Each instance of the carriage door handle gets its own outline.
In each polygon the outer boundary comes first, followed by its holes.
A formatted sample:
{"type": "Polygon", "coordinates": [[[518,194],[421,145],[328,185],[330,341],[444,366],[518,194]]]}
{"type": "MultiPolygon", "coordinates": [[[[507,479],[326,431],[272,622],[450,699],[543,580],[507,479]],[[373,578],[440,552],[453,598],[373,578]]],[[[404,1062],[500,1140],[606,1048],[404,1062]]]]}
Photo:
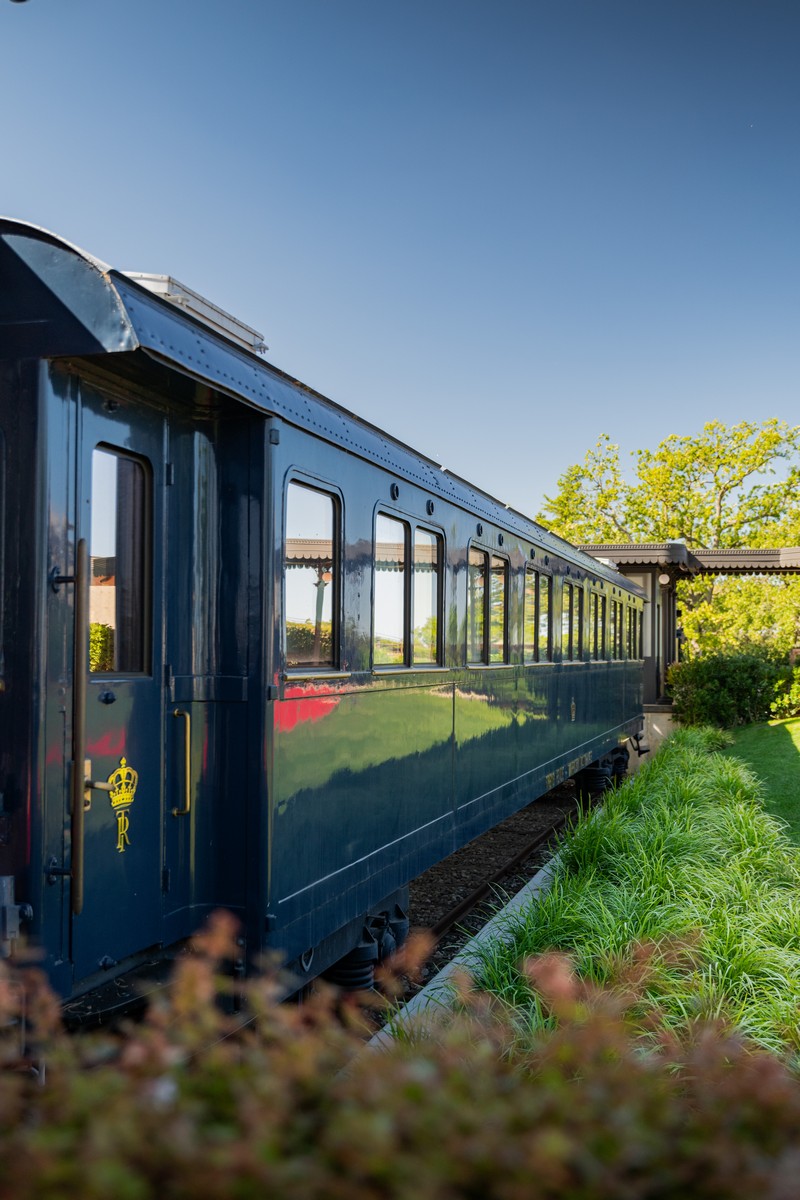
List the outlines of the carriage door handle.
{"type": "Polygon", "coordinates": [[[173,807],[172,812],[173,817],[189,815],[191,811],[191,717],[189,712],[183,709],[175,708],[172,713],[173,718],[181,718],[185,721],[184,732],[184,803],[182,808],[173,807]]]}

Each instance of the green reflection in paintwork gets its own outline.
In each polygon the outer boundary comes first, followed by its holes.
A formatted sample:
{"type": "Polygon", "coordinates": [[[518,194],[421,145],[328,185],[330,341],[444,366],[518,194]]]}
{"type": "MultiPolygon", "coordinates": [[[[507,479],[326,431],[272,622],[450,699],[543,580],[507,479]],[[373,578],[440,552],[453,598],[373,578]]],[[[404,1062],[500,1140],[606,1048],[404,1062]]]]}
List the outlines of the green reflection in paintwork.
{"type": "MultiPolygon", "coordinates": [[[[453,731],[453,690],[449,687],[432,689],[402,689],[340,695],[338,706],[321,721],[300,723],[288,733],[277,734],[275,746],[275,784],[281,812],[291,796],[303,789],[323,787],[337,772],[345,770],[355,774],[381,764],[421,754],[449,742],[453,731]]],[[[463,744],[509,726],[523,717],[508,706],[490,702],[484,694],[459,692],[458,741],[463,744]]]]}
{"type": "MultiPolygon", "coordinates": [[[[278,810],[283,813],[292,797],[302,790],[323,788],[341,771],[356,775],[382,764],[397,763],[423,754],[439,746],[444,752],[453,735],[453,686],[430,688],[379,689],[338,694],[336,704],[322,719],[287,723],[288,728],[275,733],[274,784],[278,810]]],[[[516,680],[509,679],[491,695],[462,686],[455,686],[456,730],[458,747],[508,729],[548,719],[547,691],[518,687],[516,680]]],[[[284,699],[282,707],[304,702],[284,699]]]]}
{"type": "Polygon", "coordinates": [[[299,724],[289,732],[276,735],[275,749],[275,785],[279,798],[279,811],[283,811],[290,797],[302,789],[323,787],[337,772],[345,770],[355,774],[380,764],[425,752],[449,741],[452,735],[452,688],[407,689],[342,694],[336,708],[321,721],[299,724]]]}

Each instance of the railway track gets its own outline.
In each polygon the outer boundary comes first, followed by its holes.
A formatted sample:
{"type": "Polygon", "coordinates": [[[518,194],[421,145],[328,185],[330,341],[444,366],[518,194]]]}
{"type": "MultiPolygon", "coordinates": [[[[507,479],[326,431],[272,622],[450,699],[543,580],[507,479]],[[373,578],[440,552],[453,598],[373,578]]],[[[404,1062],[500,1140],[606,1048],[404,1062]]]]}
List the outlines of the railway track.
{"type": "Polygon", "coordinates": [[[570,819],[569,814],[564,814],[549,828],[529,842],[502,866],[496,870],[483,882],[455,905],[433,926],[431,931],[437,942],[451,930],[490,895],[494,887],[499,887],[507,880],[514,876],[518,869],[541,848],[549,846],[551,840],[566,827],[570,819]]]}
{"type": "Polygon", "coordinates": [[[410,918],[412,927],[430,930],[437,942],[422,975],[421,986],[434,976],[487,921],[492,899],[508,898],[519,890],[552,855],[552,843],[579,812],[579,803],[574,783],[570,780],[432,868],[412,883],[410,891],[410,918]]]}

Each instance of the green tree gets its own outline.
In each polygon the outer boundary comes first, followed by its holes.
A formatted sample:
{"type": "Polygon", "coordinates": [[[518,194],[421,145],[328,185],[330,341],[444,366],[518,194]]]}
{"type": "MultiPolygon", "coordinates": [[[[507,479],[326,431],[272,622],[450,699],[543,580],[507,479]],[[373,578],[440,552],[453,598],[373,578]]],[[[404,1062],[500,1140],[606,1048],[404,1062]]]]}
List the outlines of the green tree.
{"type": "Polygon", "coordinates": [[[793,505],[800,477],[800,429],[773,418],[762,423],[744,422],[729,427],[717,421],[707,423],[697,436],[670,435],[653,450],[635,450],[634,481],[624,480],[617,447],[605,433],[580,463],[569,467],[560,478],[557,495],[548,497],[537,519],[557,533],[575,542],[628,542],[685,540],[690,547],[699,548],[767,545],[793,505]]]}
{"type": "MultiPolygon", "coordinates": [[[[685,541],[691,549],[800,545],[800,508],[797,500],[800,477],[800,428],[771,418],[761,423],[742,422],[729,427],[717,421],[707,423],[698,435],[666,437],[654,450],[641,449],[634,452],[635,465],[631,481],[624,478],[618,447],[604,433],[580,464],[571,465],[560,478],[556,496],[548,497],[537,519],[560,535],[576,543],[685,541]]],[[[800,580],[741,578],[704,579],[680,585],[684,627],[691,649],[722,650],[762,648],[765,644],[781,655],[800,641],[800,580]]]]}

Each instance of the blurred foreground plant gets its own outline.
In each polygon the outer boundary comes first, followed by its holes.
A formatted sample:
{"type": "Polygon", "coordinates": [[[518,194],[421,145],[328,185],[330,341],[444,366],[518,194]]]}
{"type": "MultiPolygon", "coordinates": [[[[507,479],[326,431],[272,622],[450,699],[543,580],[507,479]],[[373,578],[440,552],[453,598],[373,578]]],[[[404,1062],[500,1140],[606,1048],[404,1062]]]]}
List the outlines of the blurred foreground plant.
{"type": "MultiPolygon", "coordinates": [[[[172,985],[137,1025],[70,1038],[61,1031],[56,1004],[38,972],[0,970],[0,1193],[7,1200],[77,1196],[90,1200],[241,1198],[374,1200],[594,1198],[793,1196],[800,1129],[800,1083],[779,1061],[709,1027],[696,1027],[689,1045],[664,1035],[645,1050],[626,1024],[626,1007],[647,979],[647,954],[630,976],[627,997],[576,980],[566,959],[545,955],[524,967],[531,986],[558,1016],[558,1028],[520,1044],[512,1011],[464,986],[462,1014],[427,1021],[424,1036],[376,1053],[364,1047],[368,1020],[359,1002],[322,987],[300,1005],[278,1004],[280,981],[268,972],[246,984],[245,1015],[225,1013],[227,987],[217,968],[234,953],[235,924],[219,913],[178,965],[172,985]],[[21,1007],[26,1007],[28,1044],[45,1076],[19,1057],[21,1007]]],[[[402,970],[413,970],[425,942],[407,950],[402,970]]]]}

